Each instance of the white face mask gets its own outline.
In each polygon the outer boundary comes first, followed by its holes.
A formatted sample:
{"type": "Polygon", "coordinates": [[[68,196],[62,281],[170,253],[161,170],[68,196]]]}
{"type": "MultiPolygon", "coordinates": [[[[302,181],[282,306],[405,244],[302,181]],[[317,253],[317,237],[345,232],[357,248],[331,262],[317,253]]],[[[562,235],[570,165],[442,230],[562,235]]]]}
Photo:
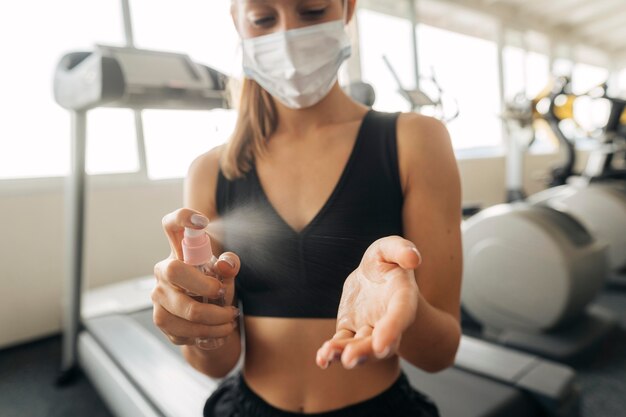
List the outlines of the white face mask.
{"type": "Polygon", "coordinates": [[[290,108],[298,109],[312,106],[320,101],[327,95],[337,79],[339,67],[352,54],[350,41],[344,29],[344,19],[329,22],[243,40],[243,65],[245,74],[260,84],[267,92],[290,108]]]}

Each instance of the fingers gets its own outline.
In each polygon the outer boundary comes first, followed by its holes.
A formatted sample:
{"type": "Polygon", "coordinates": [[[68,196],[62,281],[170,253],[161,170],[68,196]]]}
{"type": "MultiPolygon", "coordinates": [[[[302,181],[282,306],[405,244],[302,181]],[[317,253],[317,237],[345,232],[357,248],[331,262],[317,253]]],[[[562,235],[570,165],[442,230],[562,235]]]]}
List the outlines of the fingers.
{"type": "Polygon", "coordinates": [[[221,307],[213,304],[201,303],[196,301],[192,298],[181,291],[164,285],[157,285],[152,292],[152,299],[155,306],[159,305],[173,315],[191,322],[206,325],[219,325],[232,322],[238,316],[239,312],[237,308],[233,307],[221,307]]]}
{"type": "Polygon", "coordinates": [[[370,358],[375,356],[373,349],[372,338],[372,334],[373,330],[371,326],[364,326],[355,333],[348,330],[341,330],[336,333],[331,340],[324,343],[317,353],[316,362],[322,369],[326,369],[330,364],[336,361],[340,361],[345,369],[352,369],[366,362],[370,358]]]}
{"type": "Polygon", "coordinates": [[[206,296],[213,299],[220,297],[219,291],[224,289],[222,283],[216,278],[206,275],[194,267],[176,259],[167,259],[158,263],[155,267],[155,274],[158,280],[175,287],[181,288],[191,293],[206,296]]]}
{"type": "Polygon", "coordinates": [[[230,322],[217,325],[207,325],[191,322],[175,316],[170,313],[161,306],[157,305],[154,309],[153,316],[153,321],[170,339],[174,344],[193,344],[196,338],[218,338],[225,337],[231,334],[238,324],[236,319],[230,322]]]}
{"type": "Polygon", "coordinates": [[[239,257],[235,254],[231,252],[226,252],[219,256],[215,266],[216,273],[220,275],[225,281],[232,279],[239,273],[240,267],[240,261],[239,257]]]}
{"type": "Polygon", "coordinates": [[[421,255],[415,246],[412,242],[399,236],[389,236],[376,241],[367,249],[367,255],[375,257],[379,262],[392,263],[398,265],[405,269],[415,269],[422,263],[421,255]]]}
{"type": "Polygon", "coordinates": [[[392,352],[398,349],[401,337],[403,333],[414,321],[417,308],[417,298],[409,291],[398,291],[390,301],[384,316],[377,322],[372,334],[373,339],[372,343],[375,355],[380,358],[386,357],[392,352]]]}
{"type": "Polygon", "coordinates": [[[209,221],[203,214],[197,211],[186,208],[181,208],[164,216],[162,220],[162,225],[169,241],[172,252],[176,257],[178,259],[183,259],[182,246],[182,241],[184,233],[184,228],[187,227],[198,229],[202,229],[208,225],[209,221]]]}
{"type": "Polygon", "coordinates": [[[339,360],[346,344],[351,340],[353,340],[355,333],[346,329],[342,329],[337,331],[331,340],[325,342],[318,351],[316,357],[316,362],[322,369],[326,369],[332,361],[339,360]]]}

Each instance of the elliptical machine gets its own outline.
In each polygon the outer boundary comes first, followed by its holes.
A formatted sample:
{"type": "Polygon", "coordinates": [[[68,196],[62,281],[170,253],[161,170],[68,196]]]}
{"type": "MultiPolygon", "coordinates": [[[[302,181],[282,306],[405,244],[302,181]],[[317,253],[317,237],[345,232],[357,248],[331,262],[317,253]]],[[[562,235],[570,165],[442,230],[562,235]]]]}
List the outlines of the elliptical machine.
{"type": "Polygon", "coordinates": [[[561,211],[567,211],[585,226],[594,236],[608,243],[609,270],[607,276],[607,285],[626,286],[626,169],[618,165],[623,164],[626,151],[626,137],[623,123],[626,119],[624,111],[626,101],[608,96],[606,82],[584,95],[608,101],[610,108],[608,121],[599,138],[600,143],[597,148],[591,151],[586,165],[582,173],[576,175],[572,170],[575,162],[575,149],[574,140],[569,139],[560,127],[560,122],[567,117],[574,118],[573,106],[577,96],[569,95],[563,99],[564,92],[568,90],[569,79],[562,78],[550,97],[549,112],[542,113],[555,134],[566,147],[568,157],[563,165],[553,170],[550,185],[558,185],[529,197],[530,204],[558,207],[561,211]]]}
{"type": "Polygon", "coordinates": [[[479,325],[477,331],[488,340],[563,362],[572,362],[584,356],[609,335],[615,327],[616,321],[612,313],[589,304],[603,287],[608,270],[607,259],[607,244],[595,238],[580,221],[557,205],[532,204],[527,201],[521,184],[523,152],[535,136],[532,127],[537,100],[531,101],[520,95],[508,105],[504,114],[511,138],[507,160],[507,198],[510,203],[499,205],[483,210],[463,223],[464,268],[462,294],[463,310],[479,325]]]}

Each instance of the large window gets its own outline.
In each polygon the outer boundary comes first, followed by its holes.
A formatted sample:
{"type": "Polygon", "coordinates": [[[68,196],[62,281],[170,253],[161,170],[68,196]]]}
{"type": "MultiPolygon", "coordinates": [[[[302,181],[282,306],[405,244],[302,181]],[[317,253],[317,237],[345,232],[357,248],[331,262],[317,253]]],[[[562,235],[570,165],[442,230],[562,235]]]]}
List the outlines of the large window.
{"type": "Polygon", "coordinates": [[[176,111],[148,110],[143,112],[144,116],[144,132],[146,140],[146,152],[148,164],[148,176],[152,179],[159,179],[185,176],[189,165],[195,157],[226,141],[234,128],[236,119],[236,113],[228,110],[196,111],[176,111]]]}
{"type": "MultiPolygon", "coordinates": [[[[241,55],[239,38],[230,16],[230,1],[177,0],[174,8],[170,0],[131,0],[136,47],[151,49],[168,50],[186,53],[195,61],[212,67],[224,73],[237,76],[241,74],[241,55]]],[[[152,179],[159,179],[185,176],[189,165],[195,157],[226,141],[233,129],[236,113],[232,110],[194,111],[151,111],[143,111],[144,130],[148,176],[152,179]]]]}
{"type": "Polygon", "coordinates": [[[510,46],[506,46],[503,52],[505,77],[505,96],[507,100],[512,98],[519,93],[525,93],[528,98],[534,98],[547,87],[550,81],[549,59],[546,55],[537,52],[531,51],[526,52],[521,48],[510,46]]]}
{"type": "Polygon", "coordinates": [[[499,118],[500,104],[498,89],[498,77],[497,48],[495,42],[485,40],[463,35],[421,24],[418,28],[418,45],[420,70],[421,74],[427,75],[434,71],[438,82],[445,91],[457,100],[460,108],[460,116],[448,125],[454,147],[460,149],[501,146],[502,140],[502,126],[499,118]]]}
{"type": "MultiPolygon", "coordinates": [[[[4,82],[0,111],[4,116],[0,125],[0,179],[34,177],[65,176],[69,171],[70,114],[55,103],[52,93],[52,83],[55,67],[65,52],[81,50],[90,51],[96,43],[121,46],[125,44],[120,1],[100,0],[59,0],[52,2],[26,0],[0,5],[0,28],[3,40],[3,55],[6,59],[1,71],[4,82]]],[[[229,74],[238,73],[240,66],[238,37],[230,17],[230,1],[181,0],[174,3],[164,0],[130,0],[136,47],[187,53],[195,60],[229,74]]],[[[152,112],[146,111],[144,129],[149,177],[156,178],[183,176],[190,161],[198,154],[224,141],[232,128],[233,112],[152,112]],[[169,157],[163,157],[166,149],[169,157]]],[[[88,112],[87,158],[86,167],[88,174],[136,172],[139,168],[139,157],[133,111],[123,109],[98,109],[88,112]]]]}
{"type": "Polygon", "coordinates": [[[359,36],[362,73],[362,79],[374,87],[376,95],[376,102],[373,108],[383,111],[410,111],[410,104],[398,93],[398,85],[383,59],[385,55],[397,74],[404,88],[415,88],[415,72],[413,66],[411,37],[412,33],[411,24],[409,20],[388,15],[365,9],[358,9],[359,36]]]}
{"type": "MultiPolygon", "coordinates": [[[[52,93],[52,82],[54,70],[62,54],[72,50],[89,50],[96,42],[110,44],[123,44],[123,34],[119,2],[106,0],[67,0],[45,1],[22,0],[0,4],[0,31],[2,38],[2,66],[1,71],[3,82],[0,112],[2,119],[0,126],[0,178],[16,178],[66,175],[69,171],[69,146],[70,124],[68,113],[55,104],[52,93]]],[[[90,172],[109,171],[116,163],[115,158],[96,163],[90,158],[90,172]]],[[[88,145],[92,150],[101,145],[91,141],[88,145]]],[[[113,138],[118,133],[111,133],[108,138],[113,138]]],[[[110,147],[115,146],[113,142],[109,142],[110,147]]],[[[131,168],[124,164],[123,169],[131,168]]]]}
{"type": "Polygon", "coordinates": [[[228,74],[239,73],[240,63],[240,53],[238,36],[230,16],[230,8],[231,2],[226,0],[175,0],[131,0],[131,9],[134,25],[135,42],[137,47],[143,48],[174,51],[187,53],[195,60],[215,68],[228,74]]]}

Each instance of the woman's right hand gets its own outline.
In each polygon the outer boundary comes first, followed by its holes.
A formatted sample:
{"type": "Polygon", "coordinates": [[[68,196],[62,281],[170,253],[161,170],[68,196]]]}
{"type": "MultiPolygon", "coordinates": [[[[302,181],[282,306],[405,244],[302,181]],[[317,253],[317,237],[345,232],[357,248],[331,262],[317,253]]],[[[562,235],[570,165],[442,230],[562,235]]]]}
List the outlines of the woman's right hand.
{"type": "Polygon", "coordinates": [[[157,282],[151,296],[154,305],[153,320],[156,326],[160,328],[175,345],[193,345],[197,339],[228,337],[237,326],[239,311],[232,304],[234,296],[234,280],[239,270],[240,264],[239,256],[231,252],[226,252],[220,255],[214,266],[214,271],[222,277],[222,283],[214,277],[205,275],[194,267],[183,262],[182,241],[185,226],[202,230],[208,223],[208,219],[200,213],[190,209],[182,208],[164,216],[162,223],[170,244],[171,250],[170,256],[155,265],[154,272],[157,282]],[[225,307],[198,302],[186,293],[191,293],[215,299],[219,297],[219,290],[224,291],[225,307]]]}

